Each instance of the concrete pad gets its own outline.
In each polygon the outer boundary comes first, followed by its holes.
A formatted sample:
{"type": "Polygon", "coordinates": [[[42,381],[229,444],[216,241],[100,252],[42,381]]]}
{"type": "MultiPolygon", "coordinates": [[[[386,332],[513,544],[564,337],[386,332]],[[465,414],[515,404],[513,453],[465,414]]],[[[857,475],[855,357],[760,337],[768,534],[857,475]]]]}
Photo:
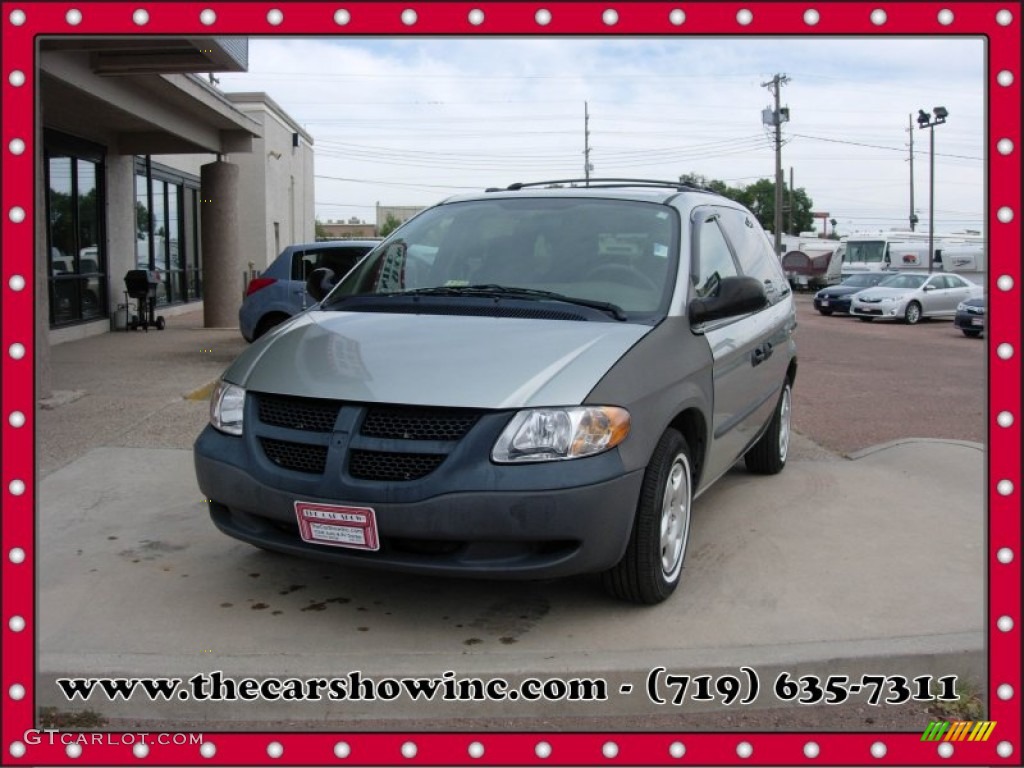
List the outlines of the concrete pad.
{"type": "MultiPolygon", "coordinates": [[[[752,665],[767,688],[781,670],[802,674],[956,674],[981,682],[985,669],[984,614],[984,452],[977,444],[911,440],[868,453],[857,460],[795,460],[778,477],[753,477],[737,467],[697,501],[683,584],[673,598],[656,608],[631,607],[604,596],[595,577],[539,582],[462,581],[344,568],[260,551],[222,535],[211,524],[195,481],[191,451],[102,447],[50,474],[41,483],[38,535],[38,706],[92,710],[110,717],[220,721],[352,719],[646,713],[658,710],[644,694],[645,678],[658,665],[680,674],[719,674],[752,665]],[[137,695],[129,702],[66,702],[53,682],[56,677],[155,676],[185,678],[216,670],[237,677],[343,677],[354,670],[377,677],[402,675],[439,676],[449,669],[461,676],[602,676],[612,688],[611,701],[577,704],[374,702],[148,702],[137,695]]],[[[766,689],[757,704],[779,706],[766,689]]]]}

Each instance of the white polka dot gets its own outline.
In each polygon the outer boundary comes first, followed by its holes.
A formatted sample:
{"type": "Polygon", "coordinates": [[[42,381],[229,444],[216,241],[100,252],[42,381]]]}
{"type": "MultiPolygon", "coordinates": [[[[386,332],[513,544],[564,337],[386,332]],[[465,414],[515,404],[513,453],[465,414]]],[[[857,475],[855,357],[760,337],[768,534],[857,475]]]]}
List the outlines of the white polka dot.
{"type": "Polygon", "coordinates": [[[1003,87],[1008,87],[1012,85],[1014,81],[1014,77],[1013,73],[1007,70],[1002,70],[997,75],[996,80],[999,85],[1003,87]]]}
{"type": "Polygon", "coordinates": [[[1007,741],[1002,741],[997,746],[997,754],[1003,758],[1009,758],[1013,753],[1013,745],[1007,741]]]}
{"type": "Polygon", "coordinates": [[[682,25],[686,19],[686,13],[681,9],[672,9],[669,15],[670,23],[676,26],[682,25]]]}
{"type": "Polygon", "coordinates": [[[943,742],[938,746],[937,751],[940,757],[946,759],[952,756],[954,752],[954,748],[952,743],[947,742],[943,742]]]}
{"type": "Polygon", "coordinates": [[[941,25],[948,26],[954,22],[954,14],[952,10],[948,9],[943,9],[939,11],[937,18],[941,25]]]}
{"type": "Polygon", "coordinates": [[[871,755],[877,759],[883,758],[887,752],[887,747],[882,741],[877,741],[872,744],[870,749],[871,755]]]}
{"type": "Polygon", "coordinates": [[[617,11],[613,9],[606,9],[602,15],[602,21],[607,26],[613,26],[619,22],[619,15],[617,11]]]}
{"type": "Polygon", "coordinates": [[[17,741],[13,741],[9,748],[9,753],[16,758],[20,758],[24,756],[27,750],[23,742],[17,741]]]}
{"type": "Polygon", "coordinates": [[[748,9],[740,9],[736,15],[736,19],[739,24],[745,26],[749,25],[753,20],[753,13],[748,9]]]}
{"type": "Polygon", "coordinates": [[[485,752],[484,746],[481,742],[475,741],[470,744],[468,748],[468,753],[472,758],[477,759],[481,758],[485,752]]]}
{"type": "Polygon", "coordinates": [[[9,19],[12,25],[16,26],[20,26],[24,24],[26,20],[26,15],[22,9],[14,9],[9,15],[9,19]]]}
{"type": "Polygon", "coordinates": [[[15,428],[20,428],[25,424],[26,418],[23,412],[19,411],[14,411],[9,415],[8,420],[10,425],[15,428]]]}
{"type": "Polygon", "coordinates": [[[217,16],[216,12],[212,9],[206,8],[200,14],[200,20],[202,24],[208,26],[212,25],[216,22],[217,16]]]}
{"type": "Polygon", "coordinates": [[[9,355],[12,359],[19,360],[23,358],[25,354],[25,347],[20,343],[15,343],[9,346],[9,355]]]}
{"type": "Polygon", "coordinates": [[[998,141],[996,146],[999,153],[1003,155],[1007,155],[1011,154],[1014,148],[1014,144],[1012,140],[1007,138],[1003,138],[998,141]]]}
{"type": "Polygon", "coordinates": [[[881,9],[876,9],[871,12],[870,17],[871,22],[876,26],[880,26],[885,24],[887,20],[887,15],[885,11],[881,9]]]}
{"type": "Polygon", "coordinates": [[[9,219],[14,223],[21,223],[25,220],[26,216],[24,209],[18,205],[10,209],[9,214],[9,219]]]}
{"type": "Polygon", "coordinates": [[[401,751],[403,757],[410,759],[414,758],[418,751],[417,745],[413,741],[408,741],[402,744],[401,751]]]}
{"type": "Polygon", "coordinates": [[[748,742],[745,741],[738,744],[736,748],[736,752],[739,757],[743,759],[749,758],[753,753],[753,746],[748,742]]]}
{"type": "Polygon", "coordinates": [[[602,747],[602,753],[605,758],[609,759],[613,759],[617,757],[619,752],[619,746],[614,742],[606,742],[602,747]]]}
{"type": "Polygon", "coordinates": [[[1007,701],[1013,698],[1014,690],[1012,686],[1008,684],[1003,684],[997,687],[996,694],[1000,700],[1007,701]]]}
{"type": "Polygon", "coordinates": [[[485,15],[483,11],[477,8],[470,11],[468,15],[468,19],[471,24],[475,26],[479,26],[485,21],[485,15]]]}
{"type": "Polygon", "coordinates": [[[535,753],[538,758],[545,759],[551,756],[552,750],[551,745],[547,742],[542,741],[537,744],[535,748],[535,753]]]}
{"type": "Polygon", "coordinates": [[[418,16],[416,11],[412,9],[404,9],[401,15],[401,22],[407,26],[411,26],[417,24],[418,16]]]}
{"type": "Polygon", "coordinates": [[[14,155],[20,155],[24,153],[25,149],[25,142],[19,138],[14,138],[9,143],[9,151],[14,155]]]}
{"type": "Polygon", "coordinates": [[[12,86],[17,87],[24,85],[25,81],[25,74],[20,70],[13,70],[8,77],[9,81],[12,86]]]}
{"type": "Polygon", "coordinates": [[[335,23],[340,26],[346,26],[351,20],[351,16],[350,12],[344,9],[338,9],[334,14],[333,18],[335,23]]]}
{"type": "Polygon", "coordinates": [[[1002,632],[1010,632],[1014,626],[1014,620],[1009,616],[1001,616],[997,621],[997,628],[1002,632]]]}
{"type": "Polygon", "coordinates": [[[997,482],[997,491],[1000,495],[1007,496],[1011,495],[1014,489],[1014,485],[1012,481],[1004,479],[997,482]]]}
{"type": "Polygon", "coordinates": [[[25,288],[25,280],[23,276],[19,275],[12,275],[9,279],[9,286],[14,292],[19,292],[25,288]]]}
{"type": "Polygon", "coordinates": [[[539,9],[535,15],[535,20],[538,25],[544,26],[549,25],[552,19],[552,15],[550,11],[546,9],[539,9]]]}
{"type": "Polygon", "coordinates": [[[808,9],[804,14],[803,19],[805,24],[809,26],[816,26],[820,21],[820,13],[814,9],[808,9]]]}
{"type": "Polygon", "coordinates": [[[284,13],[279,9],[274,8],[267,12],[267,22],[274,26],[280,25],[284,19],[284,13]]]}
{"type": "Polygon", "coordinates": [[[1013,221],[1014,213],[1012,209],[1006,205],[998,209],[997,214],[997,219],[1002,223],[1009,223],[1013,221]]]}
{"type": "Polygon", "coordinates": [[[145,758],[149,755],[150,749],[148,745],[142,742],[135,743],[132,749],[133,755],[137,758],[141,759],[145,758]]]}
{"type": "Polygon", "coordinates": [[[14,632],[20,632],[24,630],[26,623],[23,617],[19,616],[13,616],[9,621],[9,628],[14,632]]]}
{"type": "Polygon", "coordinates": [[[71,743],[66,746],[65,751],[67,756],[72,759],[76,759],[81,756],[82,752],[82,746],[76,743],[71,743]]]}
{"type": "Polygon", "coordinates": [[[150,17],[148,11],[144,9],[138,9],[133,12],[132,20],[138,26],[145,26],[149,21],[150,17]]]}
{"type": "Polygon", "coordinates": [[[997,559],[1002,564],[1009,564],[1013,562],[1014,558],[1013,550],[1007,547],[1002,547],[997,552],[997,559]]]}
{"type": "Polygon", "coordinates": [[[274,759],[280,758],[284,753],[284,746],[279,742],[275,741],[268,744],[266,751],[268,756],[274,759]]]}
{"type": "Polygon", "coordinates": [[[1012,23],[1013,17],[1012,12],[1007,9],[1002,9],[996,13],[996,20],[999,25],[1003,26],[1007,26],[1012,23]]]}
{"type": "Polygon", "coordinates": [[[203,758],[209,759],[215,756],[217,751],[216,745],[212,742],[206,741],[200,747],[200,753],[203,758]]]}
{"type": "Polygon", "coordinates": [[[71,9],[66,12],[65,18],[67,23],[72,26],[76,26],[80,24],[83,18],[81,11],[77,9],[71,9]]]}
{"type": "Polygon", "coordinates": [[[996,422],[1000,427],[1007,428],[1011,427],[1014,422],[1014,417],[1012,413],[1008,411],[1002,411],[997,416],[996,422]]]}
{"type": "Polygon", "coordinates": [[[19,701],[24,698],[26,692],[24,686],[20,684],[14,684],[9,687],[9,696],[12,700],[19,701]]]}
{"type": "Polygon", "coordinates": [[[669,753],[671,757],[678,759],[682,758],[686,754],[686,749],[684,744],[680,742],[673,742],[669,748],[669,753]]]}
{"type": "Polygon", "coordinates": [[[24,562],[26,556],[24,550],[18,546],[10,550],[9,555],[9,560],[15,564],[20,564],[24,562]]]}
{"type": "Polygon", "coordinates": [[[1014,353],[1014,350],[1012,345],[1008,343],[1002,343],[998,345],[996,352],[998,357],[1004,360],[1008,360],[1012,358],[1014,353]]]}
{"type": "Polygon", "coordinates": [[[335,743],[333,751],[335,756],[340,759],[345,759],[349,757],[351,753],[351,747],[344,741],[335,743]]]}
{"type": "Polygon", "coordinates": [[[9,490],[12,495],[17,496],[21,496],[25,491],[25,483],[19,479],[14,479],[9,484],[9,490]]]}
{"type": "Polygon", "coordinates": [[[1012,290],[1014,283],[1014,278],[1010,275],[1002,275],[997,280],[997,287],[1002,291],[1006,292],[1012,290]]]}
{"type": "Polygon", "coordinates": [[[819,745],[815,742],[808,742],[804,747],[804,753],[807,758],[813,759],[818,757],[820,753],[820,749],[819,745]]]}

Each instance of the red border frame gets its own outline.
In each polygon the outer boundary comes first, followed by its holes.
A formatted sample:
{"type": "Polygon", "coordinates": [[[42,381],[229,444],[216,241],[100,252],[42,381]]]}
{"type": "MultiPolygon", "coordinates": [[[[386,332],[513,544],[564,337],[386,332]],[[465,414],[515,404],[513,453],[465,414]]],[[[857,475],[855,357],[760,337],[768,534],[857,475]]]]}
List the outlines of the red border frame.
{"type": "Polygon", "coordinates": [[[1021,183],[1021,4],[1017,2],[653,2],[423,2],[180,2],[2,2],[2,220],[2,423],[3,470],[2,557],[2,760],[4,765],[244,764],[471,765],[701,764],[828,765],[1021,765],[1021,478],[1020,251],[1021,183]],[[195,745],[155,746],[141,759],[125,744],[85,745],[79,757],[70,759],[61,743],[22,744],[23,732],[34,727],[34,508],[36,496],[34,465],[34,238],[35,80],[34,37],[40,34],[103,34],[275,35],[326,34],[361,35],[707,35],[975,35],[987,37],[988,171],[987,216],[991,258],[989,357],[988,560],[989,719],[999,722],[992,741],[955,743],[952,755],[943,759],[934,742],[921,742],[919,733],[722,734],[608,733],[426,733],[410,734],[208,733],[217,751],[206,759],[195,745]],[[467,19],[472,8],[485,10],[485,23],[475,27],[467,19]],[[212,27],[200,23],[200,12],[209,7],[218,15],[212,27]],[[685,24],[672,25],[668,13],[678,7],[686,12],[685,24]],[[538,26],[534,14],[544,7],[552,12],[550,24],[538,26]],[[416,9],[418,21],[410,27],[401,22],[402,10],[416,9]],[[136,25],[131,14],[142,7],[150,14],[146,26],[136,25]],[[270,25],[266,13],[276,7],[284,12],[282,24],[270,25]],[[343,8],[352,14],[348,25],[335,24],[334,11],[343,8]],[[618,23],[608,27],[601,16],[609,7],[618,11],[618,23]],[[999,685],[1013,686],[1013,696],[1004,702],[994,694],[999,685]],[[79,24],[71,25],[64,14],[74,7],[83,13],[79,24]],[[741,8],[754,12],[752,22],[742,26],[736,19],[741,8]],[[685,744],[685,756],[678,760],[669,753],[673,742],[685,744]],[[816,9],[821,17],[813,27],[803,20],[806,10],[816,9]],[[744,741],[754,748],[749,758],[739,758],[736,747],[744,741]],[[1006,615],[1014,621],[1010,631],[999,631],[995,622],[1006,615]],[[8,417],[18,410],[26,417],[23,427],[13,427],[8,417]],[[1012,151],[1004,155],[996,147],[1001,138],[1013,141],[1012,151]],[[14,155],[9,144],[16,137],[24,141],[24,152],[14,155]],[[351,749],[346,760],[334,756],[339,741],[351,749]],[[938,12],[951,9],[955,21],[943,26],[938,12]],[[9,77],[14,69],[24,73],[24,84],[15,86],[9,77]],[[468,747],[477,742],[485,748],[481,757],[473,758],[468,747]],[[268,744],[284,747],[277,760],[268,756],[268,744]],[[817,758],[804,755],[809,741],[819,745],[817,758]],[[24,219],[16,223],[9,214],[15,206],[24,210],[24,219]],[[1008,25],[996,22],[999,10],[1013,14],[1008,25]],[[1003,427],[997,418],[1003,411],[1013,415],[1012,423],[1003,427]],[[887,14],[883,25],[872,22],[873,10],[887,14]],[[550,745],[549,757],[537,756],[538,743],[550,745]],[[9,351],[16,342],[25,348],[18,360],[9,351]],[[17,291],[9,279],[22,275],[25,285],[17,291]],[[9,691],[18,683],[25,695],[15,700],[9,691]],[[607,758],[602,749],[611,741],[618,751],[607,758]],[[22,617],[24,629],[11,628],[11,617],[22,617]],[[10,490],[14,480],[25,482],[22,494],[10,490]],[[886,746],[882,757],[871,754],[875,743],[886,746]],[[1011,84],[1000,84],[999,72],[1013,75],[1011,84]],[[417,747],[413,757],[403,755],[403,744],[417,747]],[[23,11],[24,23],[16,24],[10,13],[23,11]],[[998,753],[1003,742],[1013,748],[1005,758],[998,753]],[[1014,218],[1004,223],[998,213],[1009,209],[1014,218]],[[1007,548],[1014,555],[1009,563],[999,557],[1007,548]],[[23,551],[21,563],[11,552],[23,551]]]}

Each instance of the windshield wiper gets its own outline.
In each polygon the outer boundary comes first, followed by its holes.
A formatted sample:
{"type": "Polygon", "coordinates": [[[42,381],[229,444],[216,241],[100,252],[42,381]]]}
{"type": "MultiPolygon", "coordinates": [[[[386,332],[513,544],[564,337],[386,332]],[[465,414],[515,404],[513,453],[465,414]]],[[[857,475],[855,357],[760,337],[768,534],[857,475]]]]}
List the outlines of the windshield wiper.
{"type": "Polygon", "coordinates": [[[571,296],[546,290],[489,284],[439,286],[427,288],[414,289],[385,294],[389,296],[459,296],[507,298],[517,298],[537,300],[549,300],[578,305],[603,311],[620,321],[624,321],[628,319],[624,310],[614,303],[571,296]]]}

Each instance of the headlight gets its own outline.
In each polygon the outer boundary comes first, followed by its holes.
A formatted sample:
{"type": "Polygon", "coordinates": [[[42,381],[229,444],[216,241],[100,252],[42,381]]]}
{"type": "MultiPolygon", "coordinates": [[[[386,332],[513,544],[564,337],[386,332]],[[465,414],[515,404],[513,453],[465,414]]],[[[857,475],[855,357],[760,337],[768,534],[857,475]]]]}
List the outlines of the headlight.
{"type": "Polygon", "coordinates": [[[243,429],[245,394],[245,388],[220,380],[214,390],[211,398],[210,409],[210,423],[218,430],[231,435],[242,435],[243,429]]]}
{"type": "Polygon", "coordinates": [[[962,302],[957,305],[957,311],[959,312],[963,312],[967,310],[967,307],[965,303],[962,302]]]}
{"type": "Polygon", "coordinates": [[[523,410],[516,414],[497,440],[492,453],[492,460],[498,463],[528,462],[572,459],[596,454],[612,448],[622,442],[629,433],[630,419],[628,411],[619,407],[602,406],[598,407],[550,408],[523,410]]]}
{"type": "Polygon", "coordinates": [[[883,298],[883,301],[892,302],[901,302],[906,298],[903,294],[898,296],[894,296],[888,297],[883,298]]]}

